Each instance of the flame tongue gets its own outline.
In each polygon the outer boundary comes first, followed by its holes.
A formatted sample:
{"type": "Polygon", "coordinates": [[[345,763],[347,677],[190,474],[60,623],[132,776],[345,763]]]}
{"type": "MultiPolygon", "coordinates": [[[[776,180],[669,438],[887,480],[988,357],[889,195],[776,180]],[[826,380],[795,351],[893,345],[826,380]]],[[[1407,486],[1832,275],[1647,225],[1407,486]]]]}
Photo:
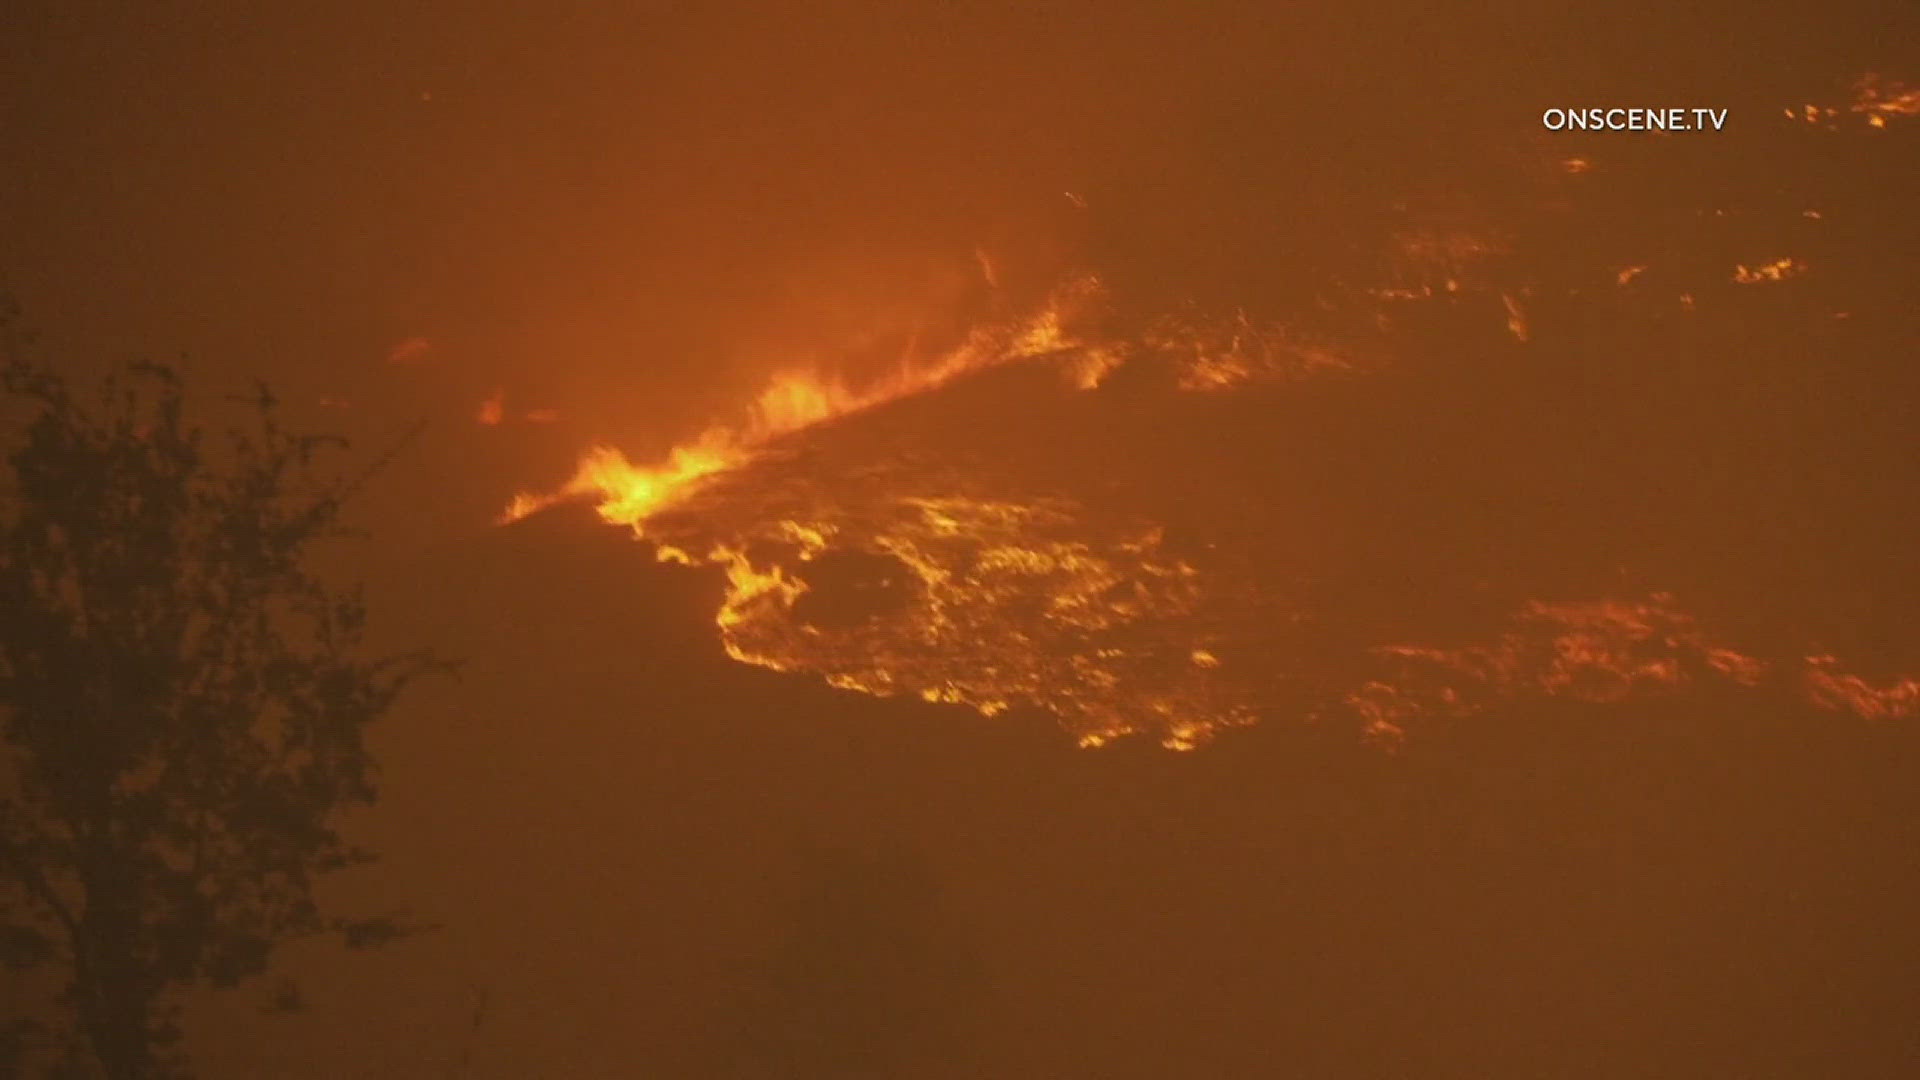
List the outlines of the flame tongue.
{"type": "Polygon", "coordinates": [[[748,465],[776,439],[867,409],[937,388],[961,376],[992,367],[1070,348],[1076,343],[1065,327],[1098,302],[1101,292],[1097,279],[1083,276],[1057,291],[1040,311],[1025,320],[975,331],[961,347],[931,361],[905,362],[891,374],[855,389],[839,377],[812,371],[787,371],[775,376],[752,403],[744,426],[713,425],[690,443],[674,447],[663,462],[650,466],[636,466],[617,448],[599,444],[583,455],[573,476],[556,491],[545,494],[520,493],[502,514],[502,523],[518,520],[557,502],[592,497],[605,521],[640,528],[649,517],[680,502],[703,479],[748,465]]]}

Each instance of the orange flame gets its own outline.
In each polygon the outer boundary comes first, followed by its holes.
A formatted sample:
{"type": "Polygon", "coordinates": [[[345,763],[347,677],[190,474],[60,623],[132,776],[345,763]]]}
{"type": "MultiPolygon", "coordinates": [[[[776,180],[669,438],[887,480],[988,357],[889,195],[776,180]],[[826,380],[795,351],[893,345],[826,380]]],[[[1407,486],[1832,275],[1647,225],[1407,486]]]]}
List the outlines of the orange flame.
{"type": "Polygon", "coordinates": [[[1868,124],[1877,128],[1885,128],[1890,117],[1920,116],[1920,89],[1870,73],[1855,82],[1856,97],[1850,106],[1850,111],[1867,116],[1868,124]]]}
{"type": "MultiPolygon", "coordinates": [[[[1846,112],[1862,117],[1871,129],[1885,129],[1891,119],[1920,116],[1920,89],[1875,73],[1866,73],[1856,80],[1852,86],[1853,100],[1845,105],[1846,112]]],[[[1839,107],[1809,103],[1796,108],[1789,107],[1782,109],[1786,118],[1834,130],[1838,130],[1843,113],[1839,107]]]]}
{"type": "Polygon", "coordinates": [[[1751,267],[1743,264],[1737,265],[1733,278],[1736,283],[1745,284],[1782,281],[1804,272],[1804,265],[1790,257],[1784,257],[1751,267]]]}
{"type": "Polygon", "coordinates": [[[556,491],[546,494],[520,493],[502,514],[501,523],[515,521],[552,504],[570,499],[593,498],[604,521],[638,528],[651,516],[681,500],[701,479],[747,465],[775,439],[840,417],[937,388],[963,375],[1017,360],[1067,349],[1077,344],[1066,328],[1067,320],[1100,295],[1098,282],[1089,276],[1072,282],[1057,292],[1037,314],[1023,322],[975,332],[964,344],[936,360],[904,363],[891,374],[855,389],[837,376],[809,370],[791,370],[775,375],[749,406],[744,425],[712,425],[691,442],[674,447],[662,464],[636,466],[617,448],[601,444],[585,452],[573,476],[556,491]]]}
{"type": "Polygon", "coordinates": [[[1920,716],[1920,680],[1910,677],[1898,678],[1883,686],[1876,686],[1861,677],[1838,670],[1836,660],[1830,656],[1807,657],[1805,675],[1806,692],[1815,703],[1830,709],[1850,712],[1870,720],[1894,720],[1920,716]]]}

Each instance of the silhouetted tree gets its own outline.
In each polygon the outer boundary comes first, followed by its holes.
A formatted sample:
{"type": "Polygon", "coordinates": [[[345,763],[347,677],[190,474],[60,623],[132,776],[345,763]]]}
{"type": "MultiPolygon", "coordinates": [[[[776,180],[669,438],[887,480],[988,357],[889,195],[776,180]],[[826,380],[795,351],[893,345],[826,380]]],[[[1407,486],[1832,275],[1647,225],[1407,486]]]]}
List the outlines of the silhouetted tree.
{"type": "Polygon", "coordinates": [[[66,1055],[63,1074],[149,1079],[183,1072],[169,990],[202,981],[226,986],[263,970],[275,945],[293,936],[340,932],[351,946],[371,945],[404,930],[394,918],[342,919],[321,912],[312,891],[317,876],[370,858],[344,841],[332,822],[338,809],[373,799],[372,766],[362,732],[431,661],[419,653],[371,659],[363,654],[361,600],[324,583],[304,566],[313,543],[339,533],[338,512],[351,484],[321,476],[314,457],[340,440],[287,433],[266,390],[245,402],[245,423],[210,439],[184,417],[181,380],[165,366],[130,365],[87,389],[23,360],[8,359],[2,369],[8,409],[27,409],[13,442],[11,486],[0,499],[0,938],[8,963],[64,983],[65,1022],[39,1028],[40,1054],[66,1055]]]}

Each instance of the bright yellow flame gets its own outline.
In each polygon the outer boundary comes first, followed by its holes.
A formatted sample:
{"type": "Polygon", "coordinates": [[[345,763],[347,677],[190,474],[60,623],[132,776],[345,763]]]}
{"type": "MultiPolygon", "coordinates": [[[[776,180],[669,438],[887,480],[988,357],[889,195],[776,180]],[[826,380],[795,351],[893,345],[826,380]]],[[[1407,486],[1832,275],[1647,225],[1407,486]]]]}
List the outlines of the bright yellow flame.
{"type": "Polygon", "coordinates": [[[1736,283],[1747,284],[1766,282],[1778,282],[1803,273],[1805,266],[1789,256],[1751,267],[1737,264],[1733,278],[1736,283]]]}
{"type": "Polygon", "coordinates": [[[650,517],[682,500],[701,479],[747,465],[774,439],[850,414],[937,388],[962,375],[1012,361],[1073,348],[1079,343],[1066,328],[1071,317],[1099,296],[1099,282],[1088,276],[1061,288],[1040,311],[1023,323],[980,331],[954,351],[931,361],[903,364],[892,373],[856,389],[835,376],[811,370],[789,370],[775,375],[749,406],[746,422],[741,426],[713,425],[691,442],[674,447],[662,464],[636,466],[617,448],[599,444],[583,454],[573,476],[557,490],[546,494],[522,493],[513,498],[501,517],[502,523],[518,520],[555,503],[578,498],[593,498],[604,520],[638,528],[650,517]]]}

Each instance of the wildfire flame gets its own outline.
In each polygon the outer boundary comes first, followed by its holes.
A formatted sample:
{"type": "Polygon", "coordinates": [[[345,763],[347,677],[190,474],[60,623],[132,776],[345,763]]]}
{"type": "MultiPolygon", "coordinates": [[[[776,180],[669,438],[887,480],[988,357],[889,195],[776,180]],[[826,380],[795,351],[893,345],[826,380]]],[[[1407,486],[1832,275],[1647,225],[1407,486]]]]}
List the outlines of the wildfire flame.
{"type": "Polygon", "coordinates": [[[1832,656],[1807,657],[1796,673],[1790,665],[1772,664],[1714,640],[1666,593],[1639,600],[1530,602],[1512,617],[1512,629],[1492,643],[1452,649],[1399,645],[1374,650],[1389,670],[1350,693],[1344,702],[1370,738],[1389,747],[1403,740],[1410,723],[1429,718],[1468,715],[1498,702],[1541,696],[1606,703],[1673,693],[1697,686],[1758,687],[1773,679],[1813,705],[1877,721],[1920,717],[1920,679],[1899,678],[1881,687],[1840,669],[1832,656]]]}
{"type": "Polygon", "coordinates": [[[744,423],[712,425],[690,442],[672,448],[663,462],[648,466],[635,465],[616,446],[596,445],[583,454],[572,477],[553,492],[517,494],[501,517],[505,524],[562,501],[592,497],[603,520],[639,529],[649,517],[673,505],[703,479],[748,465],[773,441],[841,417],[938,388],[963,375],[1011,362],[1067,349],[1076,343],[1068,324],[1099,298],[1099,282],[1090,276],[1077,279],[1055,292],[1035,315],[1010,325],[977,330],[959,348],[929,361],[905,362],[891,374],[855,387],[838,374],[794,369],[776,374],[750,404],[744,423]]]}
{"type": "MultiPolygon", "coordinates": [[[[1844,107],[1846,112],[1862,117],[1871,129],[1885,129],[1892,119],[1920,116],[1920,89],[1876,73],[1867,73],[1855,80],[1852,86],[1853,98],[1844,107]]],[[[1785,107],[1782,111],[1787,118],[1832,130],[1838,128],[1842,113],[1841,107],[1808,103],[1797,108],[1785,107]]]]}
{"type": "MultiPolygon", "coordinates": [[[[1248,627],[1311,638],[1321,615],[1310,599],[1231,544],[1199,543],[1128,500],[1086,496],[1082,473],[1027,470],[1028,441],[1005,464],[969,443],[958,458],[873,451],[892,418],[839,426],[838,421],[999,366],[1044,357],[1073,391],[1108,387],[1112,401],[1131,408],[1153,389],[1211,395],[1370,368],[1394,343],[1355,329],[1369,323],[1388,336],[1394,311],[1414,322],[1445,307],[1527,344],[1536,310],[1550,312],[1556,296],[1476,214],[1414,209],[1412,223],[1392,236],[1380,282],[1338,282],[1318,301],[1332,325],[1304,313],[1288,325],[1185,308],[1108,335],[1084,317],[1104,299],[1094,278],[1073,280],[1027,317],[979,328],[950,353],[913,359],[877,378],[852,379],[831,368],[787,368],[769,379],[729,422],[714,424],[647,464],[608,444],[590,447],[556,490],[517,495],[503,517],[510,522],[564,499],[593,503],[600,517],[647,539],[660,560],[707,568],[725,579],[715,624],[728,657],[772,670],[805,672],[843,689],[968,707],[987,716],[1024,707],[1051,714],[1085,747],[1145,733],[1172,750],[1194,749],[1217,732],[1281,712],[1357,720],[1365,737],[1389,749],[1424,724],[1544,699],[1618,703],[1694,694],[1782,693],[1815,707],[1884,721],[1920,717],[1920,679],[1869,680],[1826,656],[1753,655],[1709,634],[1666,593],[1630,600],[1536,600],[1512,609],[1504,628],[1469,644],[1409,642],[1346,652],[1334,665],[1290,670],[1274,636],[1250,653],[1248,627]]],[[[1864,80],[1853,112],[1875,122],[1920,112],[1920,92],[1864,80]]],[[[1762,248],[1758,264],[1732,267],[1733,283],[1782,283],[1808,272],[1807,264],[1762,248]]],[[[1639,285],[1647,266],[1616,264],[1582,279],[1639,285]]],[[[974,251],[982,279],[996,288],[1000,273],[985,250],[974,251]]],[[[1810,106],[1793,117],[1828,124],[1837,110],[1810,106]]],[[[507,414],[497,393],[480,419],[497,424],[507,414]]],[[[1571,157],[1561,167],[1582,174],[1591,163],[1571,157]]]]}
{"type": "Polygon", "coordinates": [[[1870,73],[1861,77],[1855,84],[1856,98],[1850,106],[1851,111],[1864,115],[1871,126],[1884,129],[1890,117],[1920,116],[1920,88],[1910,87],[1897,81],[1886,79],[1877,74],[1870,73]]]}
{"type": "Polygon", "coordinates": [[[1779,282],[1798,275],[1804,272],[1805,266],[1791,257],[1783,257],[1754,266],[1737,265],[1732,280],[1741,284],[1753,284],[1765,282],[1779,282]]]}

